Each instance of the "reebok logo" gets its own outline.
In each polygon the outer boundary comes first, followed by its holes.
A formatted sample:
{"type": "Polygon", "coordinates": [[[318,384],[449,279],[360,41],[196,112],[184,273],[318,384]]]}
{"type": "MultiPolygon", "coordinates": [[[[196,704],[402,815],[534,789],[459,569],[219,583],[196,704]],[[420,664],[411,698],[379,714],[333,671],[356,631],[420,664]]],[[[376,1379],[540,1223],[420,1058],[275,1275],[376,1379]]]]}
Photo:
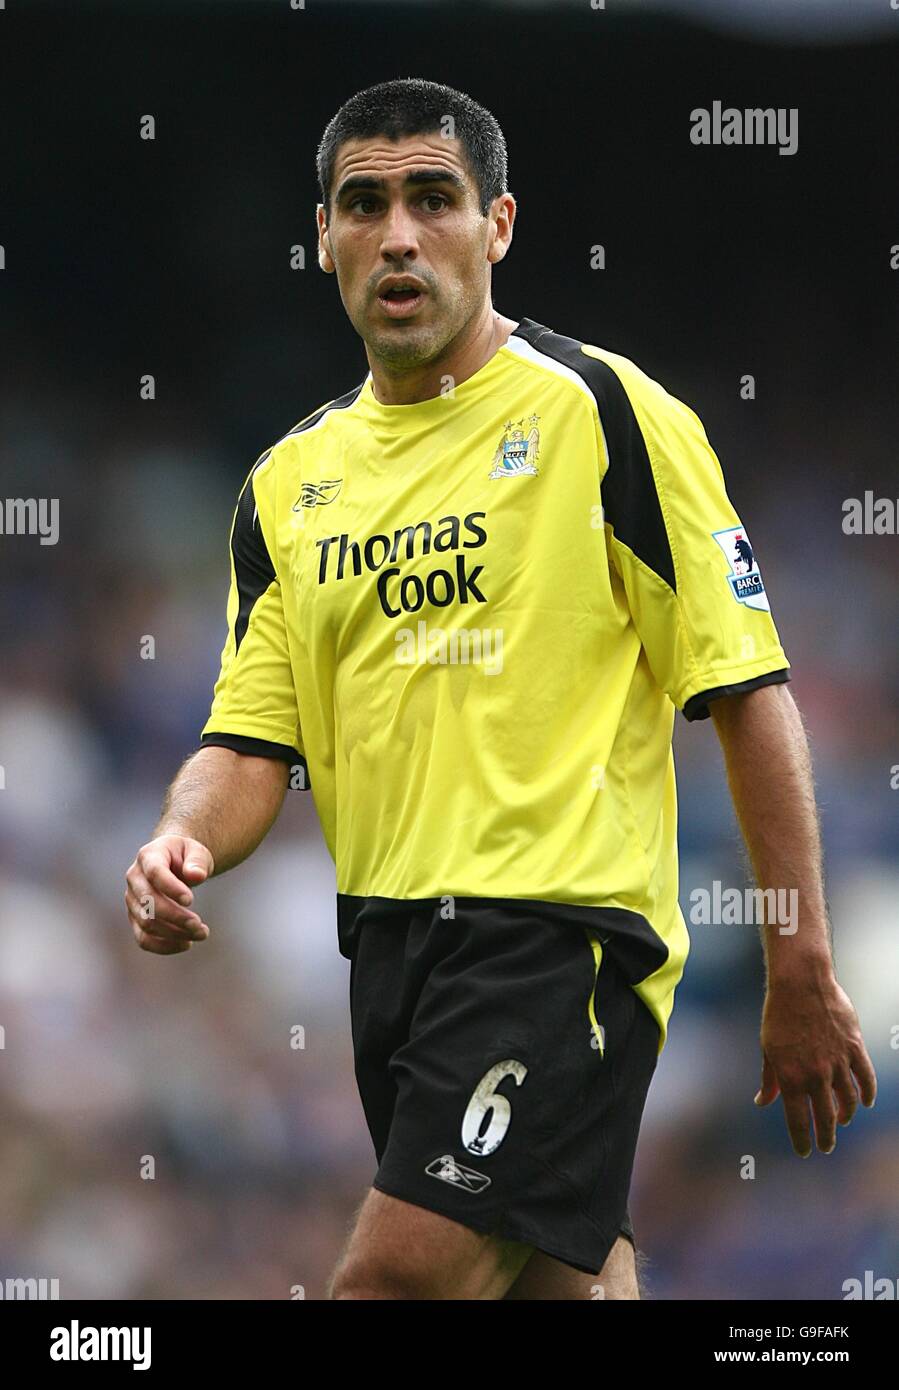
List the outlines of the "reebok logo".
{"type": "Polygon", "coordinates": [[[491,1179],[483,1174],[457,1163],[451,1155],[444,1155],[427,1166],[425,1172],[429,1175],[454,1186],[473,1193],[478,1193],[490,1185],[491,1179]]]}
{"type": "Polygon", "coordinates": [[[325,480],[319,483],[306,482],[302,484],[301,494],[291,510],[297,511],[302,507],[307,508],[328,505],[334,501],[340,490],[343,479],[325,480]]]}

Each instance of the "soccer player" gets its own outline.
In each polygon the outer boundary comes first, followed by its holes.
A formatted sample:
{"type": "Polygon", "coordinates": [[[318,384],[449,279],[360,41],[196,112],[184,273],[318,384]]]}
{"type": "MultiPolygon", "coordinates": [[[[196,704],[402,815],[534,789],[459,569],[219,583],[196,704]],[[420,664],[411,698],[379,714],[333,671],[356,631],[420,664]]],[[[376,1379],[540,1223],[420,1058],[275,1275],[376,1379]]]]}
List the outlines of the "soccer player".
{"type": "Polygon", "coordinates": [[[492,309],[491,271],[510,249],[517,204],[507,189],[506,143],[494,116],[464,94],[420,79],[384,82],[352,97],[330,121],[319,147],[319,264],[336,282],[371,368],[362,383],[318,408],[260,456],[239,495],[232,530],[227,643],[202,744],[172,782],[157,831],[128,870],[126,902],[139,946],[173,955],[208,937],[192,890],[247,858],[273,824],[291,776],[307,776],[337,874],[339,947],[351,962],[351,1011],[357,1079],[379,1166],[330,1289],[334,1299],[639,1298],[627,1197],[639,1125],[689,945],[677,898],[676,805],[671,739],[675,708],[689,720],[712,718],[724,750],[730,789],[761,889],[798,894],[798,922],[763,922],[767,969],[759,1105],[780,1096],[796,1153],[833,1150],[836,1124],[875,1100],[875,1078],[853,1007],[834,976],[808,749],[758,562],[698,417],[627,358],[492,309]]]}

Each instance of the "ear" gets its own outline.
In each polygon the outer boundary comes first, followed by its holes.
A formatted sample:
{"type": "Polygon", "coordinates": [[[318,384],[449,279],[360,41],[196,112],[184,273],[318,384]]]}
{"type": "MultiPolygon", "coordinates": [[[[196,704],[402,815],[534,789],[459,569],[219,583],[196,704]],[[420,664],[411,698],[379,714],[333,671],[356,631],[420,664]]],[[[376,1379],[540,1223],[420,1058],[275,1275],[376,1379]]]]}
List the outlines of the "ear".
{"type": "Polygon", "coordinates": [[[316,217],[318,232],[318,259],[321,269],[327,273],[334,273],[336,268],[331,252],[329,234],[326,221],[324,208],[323,204],[317,204],[316,217]]]}
{"type": "Polygon", "coordinates": [[[490,215],[492,222],[492,233],[487,255],[488,263],[495,264],[503,260],[511,245],[515,217],[517,208],[513,195],[506,193],[494,200],[490,215]]]}

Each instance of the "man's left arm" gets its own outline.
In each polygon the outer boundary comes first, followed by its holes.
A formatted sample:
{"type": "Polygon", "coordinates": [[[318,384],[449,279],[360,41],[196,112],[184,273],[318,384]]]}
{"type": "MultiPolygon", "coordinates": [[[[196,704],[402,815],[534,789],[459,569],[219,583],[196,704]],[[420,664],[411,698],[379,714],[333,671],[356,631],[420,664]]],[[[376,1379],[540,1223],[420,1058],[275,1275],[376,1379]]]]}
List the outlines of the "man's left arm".
{"type": "Polygon", "coordinates": [[[724,753],[730,791],[758,885],[763,890],[775,890],[775,901],[795,903],[797,919],[766,921],[762,929],[766,966],[766,989],[761,1034],[763,1057],[762,1084],[755,1103],[766,1106],[781,1093],[787,1125],[795,1151],[803,1158],[811,1154],[810,1101],[818,1150],[829,1153],[835,1145],[837,1122],[848,1125],[858,1105],[856,1086],[866,1108],[875,1104],[876,1080],[854,1007],[836,979],[825,903],[820,836],[808,744],[801,717],[786,685],[780,684],[710,700],[709,707],[724,753]]]}
{"type": "Polygon", "coordinates": [[[873,1104],[877,1084],[852,1004],[836,982],[826,916],[819,835],[808,747],[799,713],[785,685],[790,667],[777,634],[758,560],[747,531],[727,494],[722,468],[697,414],[628,360],[600,349],[584,348],[586,355],[601,364],[590,369],[601,418],[600,456],[607,462],[600,484],[609,557],[624,586],[628,606],[654,678],[688,721],[712,717],[723,745],[733,799],[761,890],[785,890],[798,909],[797,931],[782,933],[777,921],[764,926],[767,984],[762,1026],[763,1074],[759,1105],[783,1096],[787,1125],[797,1153],[811,1153],[810,1099],[819,1149],[833,1148],[837,1120],[847,1124],[858,1104],[853,1075],[865,1106],[873,1104]]]}

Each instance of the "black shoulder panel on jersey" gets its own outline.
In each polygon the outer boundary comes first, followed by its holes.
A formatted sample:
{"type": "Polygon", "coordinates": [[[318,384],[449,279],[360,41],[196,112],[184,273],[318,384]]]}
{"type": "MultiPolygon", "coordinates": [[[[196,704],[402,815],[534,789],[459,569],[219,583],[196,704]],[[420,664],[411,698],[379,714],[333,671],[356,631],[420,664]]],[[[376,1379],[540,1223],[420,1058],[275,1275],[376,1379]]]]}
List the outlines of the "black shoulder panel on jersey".
{"type": "Polygon", "coordinates": [[[239,497],[231,540],[231,546],[239,604],[235,627],[235,652],[239,649],[248,627],[251,613],[256,602],[266,591],[276,577],[274,569],[256,512],[253,484],[254,470],[239,497]]]}
{"type": "MultiPolygon", "coordinates": [[[[256,471],[271,455],[276,445],[265,451],[258,460],[239,498],[231,542],[239,604],[235,628],[235,651],[239,649],[248,627],[252,609],[257,601],[277,577],[257,516],[252,481],[256,471]]],[[[295,426],[283,439],[299,434],[317,424],[327,412],[346,408],[354,402],[364,386],[363,382],[335,400],[326,404],[295,426]]]]}
{"type": "Polygon", "coordinates": [[[346,409],[355,402],[363,388],[364,381],[340,397],[324,405],[294,427],[285,438],[302,433],[319,423],[325,414],[332,411],[346,409]]]}
{"type": "Polygon", "coordinates": [[[672,554],[645,440],[624,386],[614,370],[605,362],[582,352],[580,341],[559,334],[529,319],[523,319],[514,334],[578,374],[585,382],[595,398],[609,453],[609,465],[601,486],[604,517],[612,527],[616,537],[672,589],[676,592],[676,578],[672,554]]]}

